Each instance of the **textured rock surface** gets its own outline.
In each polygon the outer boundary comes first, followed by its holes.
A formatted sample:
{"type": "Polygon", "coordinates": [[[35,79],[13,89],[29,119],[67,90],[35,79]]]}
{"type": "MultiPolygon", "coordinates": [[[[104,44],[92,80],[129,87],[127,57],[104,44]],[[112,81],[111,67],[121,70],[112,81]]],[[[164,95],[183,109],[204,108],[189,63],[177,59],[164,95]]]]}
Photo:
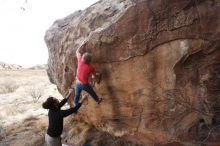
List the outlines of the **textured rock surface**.
{"type": "MultiPolygon", "coordinates": [[[[103,80],[101,84],[94,86],[97,93],[105,99],[99,107],[90,99],[88,105],[84,110],[82,116],[84,120],[95,125],[99,129],[110,133],[116,136],[122,136],[139,143],[144,144],[165,144],[173,141],[177,141],[181,143],[191,143],[196,140],[200,141],[204,140],[208,133],[207,127],[211,128],[218,124],[220,120],[219,114],[220,80],[220,1],[213,0],[112,0],[102,0],[82,11],[78,11],[61,20],[57,20],[46,32],[45,39],[49,50],[48,73],[51,81],[56,84],[61,93],[64,93],[74,80],[76,64],[75,52],[78,48],[92,53],[94,65],[103,75],[103,80]],[[71,71],[64,73],[67,65],[71,71]]],[[[216,134],[212,132],[208,140],[214,142],[216,141],[216,134]]]]}

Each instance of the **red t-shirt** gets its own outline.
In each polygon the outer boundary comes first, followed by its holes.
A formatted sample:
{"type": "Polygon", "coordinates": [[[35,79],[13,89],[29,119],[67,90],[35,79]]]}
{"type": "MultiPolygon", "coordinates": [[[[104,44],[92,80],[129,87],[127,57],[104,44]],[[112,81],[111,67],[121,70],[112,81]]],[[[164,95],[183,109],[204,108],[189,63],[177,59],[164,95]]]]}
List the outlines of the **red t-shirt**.
{"type": "Polygon", "coordinates": [[[90,74],[95,72],[95,68],[90,64],[86,64],[84,63],[82,58],[81,56],[77,56],[77,67],[78,65],[77,70],[76,78],[80,81],[80,82],[84,84],[88,83],[88,79],[90,74]]]}

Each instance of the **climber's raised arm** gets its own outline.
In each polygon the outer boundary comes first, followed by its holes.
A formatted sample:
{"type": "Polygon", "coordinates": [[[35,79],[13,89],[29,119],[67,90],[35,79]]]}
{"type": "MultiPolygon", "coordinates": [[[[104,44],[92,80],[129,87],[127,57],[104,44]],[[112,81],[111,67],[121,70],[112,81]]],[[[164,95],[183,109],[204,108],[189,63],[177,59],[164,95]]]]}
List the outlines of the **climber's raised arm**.
{"type": "Polygon", "coordinates": [[[76,51],[76,55],[78,59],[79,58],[83,56],[82,55],[80,52],[79,47],[76,51]]]}

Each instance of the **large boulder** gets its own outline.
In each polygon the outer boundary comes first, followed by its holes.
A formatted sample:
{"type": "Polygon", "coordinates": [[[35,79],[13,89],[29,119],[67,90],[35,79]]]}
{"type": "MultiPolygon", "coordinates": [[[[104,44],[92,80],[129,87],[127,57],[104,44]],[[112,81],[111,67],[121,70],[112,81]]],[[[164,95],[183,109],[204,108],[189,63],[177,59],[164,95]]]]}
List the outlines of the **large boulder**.
{"type": "MultiPolygon", "coordinates": [[[[91,97],[88,104],[85,109],[84,107],[81,115],[84,120],[94,125],[99,129],[116,136],[122,136],[137,143],[144,144],[165,144],[169,142],[176,141],[182,143],[205,139],[208,134],[208,127],[214,127],[220,120],[219,112],[220,80],[220,1],[214,0],[106,0],[102,0],[82,11],[78,11],[62,19],[56,21],[46,32],[45,39],[49,51],[48,68],[48,74],[52,83],[56,84],[60,92],[64,95],[68,88],[74,82],[76,69],[76,62],[75,51],[78,49],[91,52],[93,57],[93,63],[97,70],[102,73],[103,77],[102,82],[94,87],[95,90],[99,96],[103,97],[103,101],[98,107],[91,97]],[[67,66],[69,70],[65,72],[67,66]]],[[[213,130],[208,140],[216,141],[213,130]]]]}

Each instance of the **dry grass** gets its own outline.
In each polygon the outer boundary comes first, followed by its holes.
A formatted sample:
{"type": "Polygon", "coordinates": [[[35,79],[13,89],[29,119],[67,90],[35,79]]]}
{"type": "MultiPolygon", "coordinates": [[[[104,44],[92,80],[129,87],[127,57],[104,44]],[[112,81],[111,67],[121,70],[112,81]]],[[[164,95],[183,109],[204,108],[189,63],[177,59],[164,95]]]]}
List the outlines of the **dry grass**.
{"type": "Polygon", "coordinates": [[[19,87],[17,84],[9,81],[10,82],[6,82],[0,83],[0,94],[12,93],[13,92],[19,87]]]}
{"type": "Polygon", "coordinates": [[[47,111],[41,107],[43,101],[48,98],[48,96],[52,95],[61,99],[62,99],[61,95],[58,92],[55,85],[51,84],[45,70],[0,70],[0,118],[1,132],[0,141],[0,145],[4,145],[5,142],[9,146],[17,145],[22,143],[22,145],[34,145],[39,146],[44,143],[44,133],[47,125],[47,121],[43,123],[38,123],[39,119],[43,117],[47,117],[47,111]],[[36,137],[31,141],[22,141],[22,137],[29,136],[36,137]],[[17,130],[13,129],[13,127],[17,127],[17,130]]]}

